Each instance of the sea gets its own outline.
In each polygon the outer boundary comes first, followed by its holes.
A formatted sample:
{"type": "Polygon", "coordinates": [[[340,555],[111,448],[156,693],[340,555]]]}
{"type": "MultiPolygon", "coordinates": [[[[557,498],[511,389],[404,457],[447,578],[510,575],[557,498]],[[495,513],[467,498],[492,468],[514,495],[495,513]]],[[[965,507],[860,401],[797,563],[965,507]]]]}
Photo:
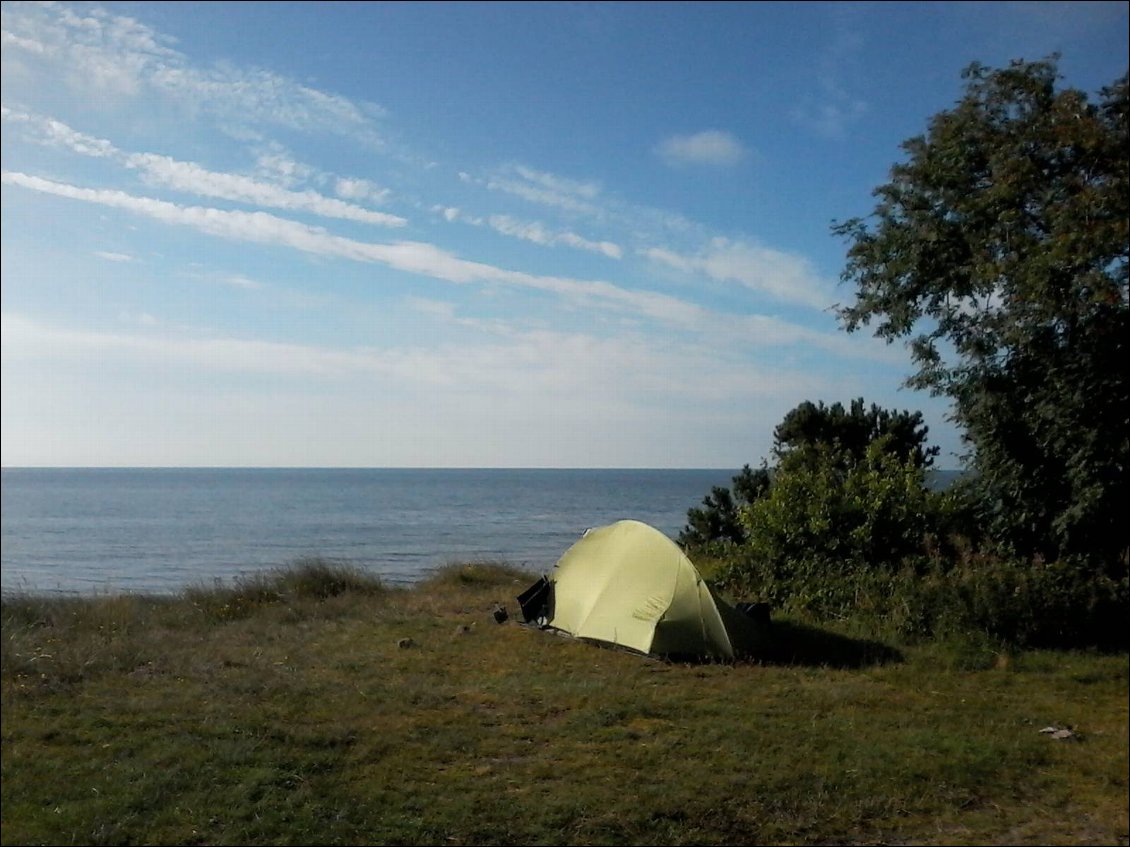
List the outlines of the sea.
{"type": "Polygon", "coordinates": [[[587,528],[629,518],[649,523],[675,540],[686,522],[688,509],[698,506],[715,485],[729,486],[737,470],[708,469],[86,469],[4,468],[0,473],[0,516],[3,594],[175,594],[186,588],[229,584],[245,575],[289,565],[305,557],[318,557],[375,574],[388,584],[406,586],[421,580],[439,568],[456,563],[503,562],[537,575],[548,571],[587,528]]]}
{"type": "MultiPolygon", "coordinates": [[[[630,518],[648,523],[675,540],[686,524],[688,509],[699,506],[716,485],[730,487],[737,469],[104,469],[6,468],[0,470],[0,575],[3,593],[44,595],[175,594],[186,588],[229,584],[248,574],[288,566],[306,557],[318,557],[377,575],[388,585],[408,586],[451,564],[498,562],[518,567],[534,575],[546,573],[586,529],[630,518]]],[[[945,485],[960,472],[934,471],[934,485],[945,485]]]]}

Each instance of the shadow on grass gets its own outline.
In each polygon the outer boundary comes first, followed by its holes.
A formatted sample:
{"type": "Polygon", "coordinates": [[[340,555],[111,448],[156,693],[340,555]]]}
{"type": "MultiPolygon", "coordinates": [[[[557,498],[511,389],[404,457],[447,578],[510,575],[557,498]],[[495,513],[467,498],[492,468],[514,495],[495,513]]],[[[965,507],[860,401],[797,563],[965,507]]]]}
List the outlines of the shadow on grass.
{"type": "Polygon", "coordinates": [[[784,665],[798,665],[847,669],[860,668],[899,662],[905,658],[899,650],[877,641],[848,637],[809,625],[787,621],[774,621],[767,643],[758,651],[757,659],[765,664],[784,665]]]}

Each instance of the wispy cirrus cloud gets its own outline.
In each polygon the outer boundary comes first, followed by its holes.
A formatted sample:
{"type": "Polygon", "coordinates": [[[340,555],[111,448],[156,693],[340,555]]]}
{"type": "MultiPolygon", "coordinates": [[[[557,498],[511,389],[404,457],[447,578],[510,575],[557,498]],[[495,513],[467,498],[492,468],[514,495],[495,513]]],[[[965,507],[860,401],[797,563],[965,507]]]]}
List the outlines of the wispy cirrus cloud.
{"type": "Polygon", "coordinates": [[[688,165],[727,166],[736,165],[748,155],[746,149],[733,134],[718,130],[706,130],[690,135],[675,135],[664,140],[656,146],[655,151],[668,165],[688,165]]]}
{"type": "Polygon", "coordinates": [[[134,261],[134,257],[128,254],[118,252],[106,251],[97,251],[93,254],[102,260],[118,263],[128,263],[134,261]]]}
{"type": "MultiPolygon", "coordinates": [[[[456,389],[465,394],[481,391],[497,402],[515,394],[546,412],[558,413],[561,393],[585,397],[587,402],[622,404],[648,398],[666,403],[672,395],[691,401],[748,400],[801,391],[818,381],[800,372],[785,373],[714,355],[700,346],[640,335],[601,337],[589,333],[520,328],[495,322],[476,341],[425,346],[361,347],[346,348],[238,337],[199,337],[175,331],[153,332],[161,323],[149,314],[121,314],[120,320],[137,328],[131,331],[80,330],[50,324],[16,313],[1,314],[4,361],[44,359],[71,361],[80,366],[98,360],[100,369],[120,364],[149,367],[159,364],[168,379],[167,364],[218,374],[302,377],[336,380],[380,380],[421,391],[439,387],[456,389]],[[705,371],[712,374],[710,381],[700,378],[705,371]]],[[[441,322],[460,322],[448,307],[422,302],[419,309],[441,322]]]]}
{"type": "MultiPolygon", "coordinates": [[[[501,191],[536,204],[601,219],[605,214],[604,208],[595,202],[600,194],[600,188],[596,183],[569,179],[533,169],[523,165],[512,165],[500,169],[485,181],[486,187],[491,190],[501,191]]],[[[460,177],[465,181],[475,181],[472,177],[464,174],[460,177]]]]}
{"type": "MultiPolygon", "coordinates": [[[[587,225],[610,234],[602,238],[586,239],[598,244],[606,242],[619,248],[622,254],[639,251],[639,245],[671,235],[695,241],[704,237],[702,227],[678,212],[625,201],[604,191],[599,182],[566,177],[518,164],[511,164],[496,169],[485,177],[477,177],[462,171],[458,175],[461,182],[505,193],[559,214],[565,219],[586,218],[587,225]]],[[[459,209],[451,208],[445,214],[471,222],[467,215],[459,209]]]]}
{"type": "Polygon", "coordinates": [[[155,316],[147,312],[134,313],[129,311],[125,311],[119,314],[119,320],[125,323],[137,325],[148,328],[157,326],[160,322],[155,316]]]}
{"type": "Polygon", "coordinates": [[[578,250],[600,254],[610,258],[620,260],[625,252],[620,245],[608,240],[595,241],[568,230],[553,229],[539,221],[522,220],[509,215],[501,214],[490,215],[485,218],[464,213],[460,208],[438,205],[432,207],[432,211],[451,223],[457,221],[476,226],[487,226],[500,234],[546,246],[564,245],[578,250]]]}
{"type": "Polygon", "coordinates": [[[590,199],[596,198],[601,192],[601,188],[599,184],[593,181],[577,180],[539,170],[520,164],[516,164],[512,168],[517,175],[531,184],[538,185],[547,190],[559,194],[573,195],[590,199]]]}
{"type": "Polygon", "coordinates": [[[852,63],[853,56],[863,47],[862,39],[846,27],[841,27],[836,33],[830,46],[823,51],[815,65],[817,74],[813,90],[798,102],[790,114],[796,123],[828,138],[842,138],[849,128],[867,113],[868,106],[865,100],[851,92],[847,80],[847,69],[852,63]]]}
{"type": "Polygon", "coordinates": [[[219,281],[226,285],[247,290],[259,290],[265,288],[263,283],[240,274],[230,274],[221,276],[219,281]]]}
{"type": "Polygon", "coordinates": [[[360,241],[335,235],[323,229],[262,212],[245,212],[195,206],[182,206],[168,201],[136,196],[121,191],[83,188],[17,172],[4,171],[0,178],[5,183],[44,193],[122,210],[174,225],[188,226],[207,234],[232,240],[285,246],[305,252],[357,261],[382,263],[395,269],[460,284],[490,282],[535,289],[579,300],[597,300],[631,309],[649,317],[667,320],[697,312],[697,306],[656,292],[628,290],[610,283],[531,274],[463,259],[430,243],[406,241],[385,244],[360,241]]]}
{"type": "Polygon", "coordinates": [[[55,69],[63,69],[60,82],[75,92],[103,100],[157,97],[170,106],[236,126],[264,125],[343,135],[372,147],[383,144],[374,120],[384,114],[381,107],[315,89],[266,70],[218,64],[205,68],[197,67],[172,45],[176,43],[134,18],[109,12],[97,6],[71,7],[53,3],[20,4],[18,15],[5,6],[2,19],[5,66],[27,77],[55,78],[55,69]]]}
{"type": "MultiPolygon", "coordinates": [[[[727,327],[736,342],[772,346],[802,344],[836,350],[840,354],[887,361],[893,358],[885,345],[860,344],[839,334],[828,334],[803,328],[774,318],[720,314],[695,303],[659,292],[626,288],[611,282],[532,274],[463,259],[432,244],[409,241],[389,243],[365,242],[334,235],[323,229],[261,212],[244,212],[192,206],[187,207],[147,197],[138,197],[119,191],[82,188],[6,170],[0,176],[5,184],[142,215],[172,225],[187,226],[205,234],[236,241],[282,246],[316,255],[382,264],[393,269],[458,284],[495,284],[535,290],[561,297],[576,304],[612,308],[640,318],[657,321],[680,331],[714,334],[727,327]]],[[[700,258],[687,260],[691,266],[711,267],[723,279],[736,258],[732,251],[710,263],[700,258]]],[[[665,258],[670,265],[677,257],[672,253],[665,258]]],[[[772,259],[772,250],[763,254],[772,259]]]]}
{"type": "MultiPolygon", "coordinates": [[[[310,190],[294,190],[240,174],[213,171],[198,164],[151,153],[131,153],[118,149],[112,142],[77,131],[57,120],[4,108],[0,109],[0,118],[33,133],[41,143],[63,146],[80,155],[117,160],[122,166],[139,172],[148,184],[211,198],[222,199],[269,208],[310,213],[325,217],[391,227],[402,227],[408,222],[402,217],[373,210],[310,190]]],[[[301,172],[298,164],[277,154],[260,157],[257,164],[260,169],[280,174],[289,183],[301,172]]],[[[336,180],[336,190],[348,195],[370,197],[381,194],[373,184],[363,180],[343,179],[336,180]]]]}
{"type": "Polygon", "coordinates": [[[823,309],[832,303],[830,283],[820,277],[809,261],[802,257],[759,245],[745,243],[722,238],[714,238],[701,250],[693,254],[683,254],[667,248],[653,247],[641,251],[649,259],[688,274],[703,274],[713,280],[724,282],[736,282],[750,289],[767,295],[781,302],[823,309]]]}
{"type": "Polygon", "coordinates": [[[617,244],[607,241],[593,241],[569,231],[552,231],[540,222],[522,221],[506,215],[491,215],[487,221],[490,227],[500,233],[547,246],[561,244],[578,249],[601,254],[614,259],[620,259],[623,254],[622,248],[617,244]]]}
{"type": "Polygon", "coordinates": [[[366,201],[380,203],[387,201],[391,193],[389,189],[381,187],[367,179],[339,177],[334,180],[334,190],[337,196],[345,200],[356,201],[366,201]]]}
{"type": "Polygon", "coordinates": [[[797,123],[807,127],[821,135],[832,138],[841,138],[850,126],[865,115],[868,107],[864,100],[852,96],[842,88],[834,78],[826,77],[819,80],[819,90],[810,97],[801,102],[792,112],[792,117],[797,123]]]}
{"type": "Polygon", "coordinates": [[[175,160],[169,157],[155,154],[130,154],[125,159],[126,166],[141,171],[146,181],[153,185],[195,194],[199,196],[230,200],[260,207],[300,212],[309,212],[320,216],[391,227],[402,227],[408,222],[405,218],[387,213],[375,211],[309,190],[297,191],[280,188],[242,175],[212,171],[194,163],[175,160]]]}

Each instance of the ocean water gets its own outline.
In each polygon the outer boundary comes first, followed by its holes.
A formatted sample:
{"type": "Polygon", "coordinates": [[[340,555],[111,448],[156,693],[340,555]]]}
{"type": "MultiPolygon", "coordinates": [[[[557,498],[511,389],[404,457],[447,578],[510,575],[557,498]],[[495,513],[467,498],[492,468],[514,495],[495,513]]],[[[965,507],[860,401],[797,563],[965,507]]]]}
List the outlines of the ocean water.
{"type": "Polygon", "coordinates": [[[0,517],[3,593],[68,594],[175,593],[186,587],[226,582],[244,574],[288,564],[303,556],[320,556],[373,572],[390,584],[408,585],[453,562],[503,561],[537,574],[546,571],[587,528],[630,517],[651,524],[674,539],[685,524],[686,514],[716,485],[730,485],[734,470],[120,469],[3,469],[0,473],[0,517]]]}

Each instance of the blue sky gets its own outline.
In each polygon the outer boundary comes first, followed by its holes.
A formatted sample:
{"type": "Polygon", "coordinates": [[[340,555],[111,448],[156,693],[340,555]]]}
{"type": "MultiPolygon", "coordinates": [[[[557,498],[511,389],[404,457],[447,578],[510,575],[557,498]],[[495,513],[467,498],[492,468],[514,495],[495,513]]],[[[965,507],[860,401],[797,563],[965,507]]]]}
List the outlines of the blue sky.
{"type": "Polygon", "coordinates": [[[1128,69],[1127,3],[197,3],[4,3],[2,7],[2,461],[4,466],[739,467],[768,455],[774,426],[801,400],[871,402],[924,412],[942,467],[956,467],[962,447],[944,401],[900,387],[911,368],[904,348],[841,330],[831,307],[851,297],[839,280],[846,246],[829,231],[833,221],[868,214],[901,146],[962,94],[961,70],[973,60],[995,66],[1059,53],[1064,83],[1094,94],[1128,69]]]}

